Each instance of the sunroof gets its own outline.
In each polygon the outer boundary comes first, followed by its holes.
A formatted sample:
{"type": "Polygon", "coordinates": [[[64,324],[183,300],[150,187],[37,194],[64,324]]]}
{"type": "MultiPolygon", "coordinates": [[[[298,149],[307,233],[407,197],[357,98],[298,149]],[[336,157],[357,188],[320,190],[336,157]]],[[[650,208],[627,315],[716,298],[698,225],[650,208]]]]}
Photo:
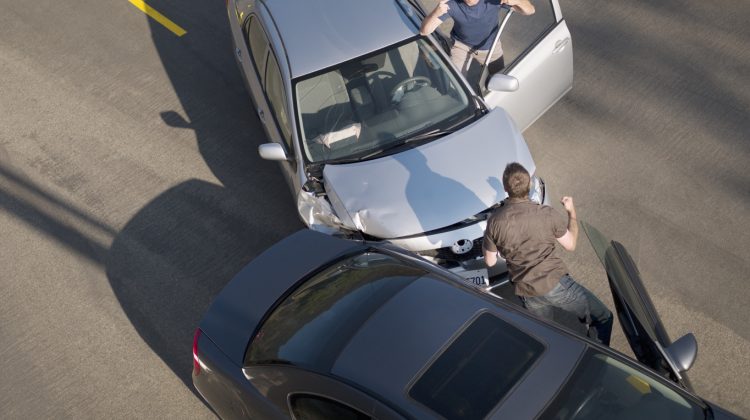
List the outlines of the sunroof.
{"type": "Polygon", "coordinates": [[[410,389],[409,393],[411,397],[447,419],[477,419],[485,417],[502,398],[512,389],[544,351],[544,345],[506,322],[488,313],[484,313],[475,319],[445,351],[439,356],[410,389]]]}

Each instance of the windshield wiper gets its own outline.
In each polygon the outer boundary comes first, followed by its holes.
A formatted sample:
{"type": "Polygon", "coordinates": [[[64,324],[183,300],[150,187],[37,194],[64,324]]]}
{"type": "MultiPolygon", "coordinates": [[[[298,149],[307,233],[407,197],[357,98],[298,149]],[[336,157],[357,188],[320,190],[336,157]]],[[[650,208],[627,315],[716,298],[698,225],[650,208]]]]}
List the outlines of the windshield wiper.
{"type": "Polygon", "coordinates": [[[440,137],[449,134],[453,133],[456,129],[436,129],[432,130],[418,134],[408,138],[404,142],[404,144],[408,143],[422,140],[430,138],[440,137]]]}
{"type": "Polygon", "coordinates": [[[394,150],[404,148],[411,143],[418,142],[429,139],[445,136],[454,132],[465,125],[468,121],[476,119],[484,114],[484,112],[480,112],[471,115],[446,128],[439,128],[420,133],[407,138],[400,142],[381,148],[360,156],[327,161],[326,164],[344,163],[348,163],[366,160],[379,156],[388,154],[394,150]]]}
{"type": "Polygon", "coordinates": [[[370,153],[360,157],[356,160],[366,160],[406,146],[411,143],[418,142],[428,139],[445,136],[454,132],[465,125],[469,120],[474,120],[483,115],[483,113],[478,114],[473,114],[446,128],[439,128],[420,133],[407,138],[401,142],[381,149],[376,150],[370,153]]]}
{"type": "Polygon", "coordinates": [[[326,165],[333,164],[342,164],[358,162],[363,159],[360,157],[345,157],[347,158],[342,158],[327,160],[322,162],[318,162],[326,165]]]}
{"type": "Polygon", "coordinates": [[[402,148],[404,145],[408,144],[408,141],[402,142],[390,145],[386,147],[379,149],[375,150],[372,152],[364,155],[357,158],[358,161],[367,160],[377,156],[384,155],[393,150],[402,148]]]}
{"type": "Polygon", "coordinates": [[[432,130],[426,133],[422,133],[418,135],[408,138],[400,142],[390,144],[382,148],[376,149],[370,152],[360,156],[355,156],[343,158],[328,160],[323,163],[328,164],[337,164],[357,162],[367,160],[381,155],[385,155],[394,150],[402,148],[413,142],[447,134],[448,134],[454,130],[447,131],[441,130],[432,130]]]}
{"type": "Polygon", "coordinates": [[[365,160],[370,159],[376,156],[384,155],[394,150],[403,148],[412,143],[436,137],[440,137],[454,132],[454,129],[436,129],[425,132],[409,137],[402,141],[374,151],[358,158],[358,160],[365,160]]]}

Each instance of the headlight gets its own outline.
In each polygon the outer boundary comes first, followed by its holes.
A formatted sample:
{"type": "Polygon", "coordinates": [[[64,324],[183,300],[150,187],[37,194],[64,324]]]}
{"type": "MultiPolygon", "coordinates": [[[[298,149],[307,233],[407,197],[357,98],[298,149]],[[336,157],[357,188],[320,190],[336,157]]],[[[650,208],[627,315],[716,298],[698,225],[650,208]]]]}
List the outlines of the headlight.
{"type": "Polygon", "coordinates": [[[329,202],[322,196],[317,196],[312,193],[300,190],[297,203],[299,213],[303,221],[308,225],[310,229],[331,235],[341,233],[348,230],[334,212],[329,202]]]}
{"type": "Polygon", "coordinates": [[[529,195],[529,199],[534,202],[538,204],[543,204],[545,191],[544,190],[544,184],[542,180],[535,175],[531,177],[531,182],[529,195]]]}

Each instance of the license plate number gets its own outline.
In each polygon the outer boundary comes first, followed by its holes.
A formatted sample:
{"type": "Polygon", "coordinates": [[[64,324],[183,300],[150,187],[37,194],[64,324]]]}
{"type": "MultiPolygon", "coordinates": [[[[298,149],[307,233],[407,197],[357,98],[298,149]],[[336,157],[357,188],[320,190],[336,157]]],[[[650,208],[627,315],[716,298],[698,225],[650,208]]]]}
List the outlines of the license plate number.
{"type": "Polygon", "coordinates": [[[464,278],[464,282],[470,285],[475,286],[489,285],[489,278],[487,269],[480,269],[478,270],[469,270],[457,272],[457,273],[464,278]]]}

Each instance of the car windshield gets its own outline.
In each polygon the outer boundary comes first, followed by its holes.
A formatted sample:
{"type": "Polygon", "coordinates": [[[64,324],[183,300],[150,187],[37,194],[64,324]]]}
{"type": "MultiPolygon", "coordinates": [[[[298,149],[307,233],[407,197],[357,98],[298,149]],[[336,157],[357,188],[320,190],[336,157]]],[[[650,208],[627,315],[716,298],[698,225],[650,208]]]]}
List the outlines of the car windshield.
{"type": "Polygon", "coordinates": [[[594,350],[589,350],[577,367],[575,372],[563,389],[541,417],[541,419],[567,420],[578,419],[701,419],[705,418],[704,409],[692,400],[652,377],[620,361],[594,350]]]}
{"type": "Polygon", "coordinates": [[[246,361],[256,364],[271,363],[288,363],[325,372],[329,370],[341,351],[373,313],[392,297],[424,274],[424,270],[406,265],[392,257],[377,253],[364,253],[336,263],[309,279],[282,302],[270,315],[255,337],[248,350],[246,361]]]}
{"type": "Polygon", "coordinates": [[[416,39],[373,54],[352,60],[295,83],[295,98],[302,147],[308,161],[321,163],[326,161],[371,158],[386,154],[410,140],[435,138],[451,128],[475,116],[478,105],[470,99],[469,93],[457,79],[435,47],[423,39],[416,39]]]}

